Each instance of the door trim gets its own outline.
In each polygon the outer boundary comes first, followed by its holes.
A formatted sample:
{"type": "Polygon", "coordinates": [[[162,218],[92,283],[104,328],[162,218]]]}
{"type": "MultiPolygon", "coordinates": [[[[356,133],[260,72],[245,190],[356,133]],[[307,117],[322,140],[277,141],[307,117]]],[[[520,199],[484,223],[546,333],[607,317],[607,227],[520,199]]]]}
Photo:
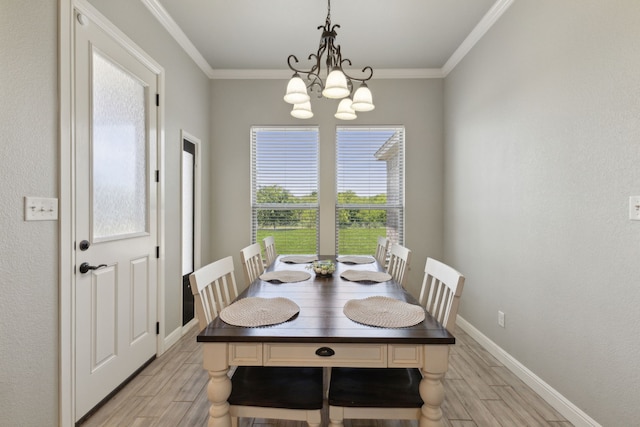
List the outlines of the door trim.
{"type": "Polygon", "coordinates": [[[201,237],[202,233],[202,161],[201,157],[202,151],[201,140],[181,128],[181,132],[180,145],[184,139],[195,145],[196,154],[195,155],[194,194],[194,269],[201,267],[202,249],[202,241],[201,237]]]}
{"type": "MultiPolygon", "coordinates": [[[[193,222],[194,232],[194,251],[193,255],[194,271],[201,267],[202,241],[202,190],[202,181],[201,140],[181,128],[180,137],[180,147],[185,140],[195,145],[194,166],[194,198],[193,202],[194,214],[193,222]]],[[[192,321],[183,326],[182,330],[182,334],[186,333],[194,324],[197,320],[195,316],[192,321]]],[[[182,181],[184,174],[181,161],[181,171],[180,175],[181,179],[180,185],[181,193],[181,204],[184,199],[183,188],[184,183],[182,181]]],[[[180,241],[183,242],[182,229],[181,229],[180,241]]],[[[181,225],[184,220],[181,209],[181,225]]],[[[182,307],[180,313],[180,319],[183,316],[182,307]]],[[[180,258],[182,259],[182,244],[180,258]]]]}
{"type": "MultiPolygon", "coordinates": [[[[141,62],[158,75],[158,91],[161,100],[165,98],[165,73],[162,67],[85,0],[59,0],[59,106],[59,189],[59,343],[60,347],[59,370],[59,417],[58,424],[63,427],[72,427],[75,423],[75,319],[75,276],[74,271],[75,211],[74,170],[75,136],[73,130],[75,126],[74,107],[74,28],[75,10],[79,11],[91,19],[94,24],[99,26],[141,62]]],[[[161,355],[165,350],[163,337],[165,333],[164,328],[165,282],[163,273],[165,269],[165,185],[164,176],[165,154],[164,131],[164,105],[162,101],[157,111],[157,136],[158,140],[157,155],[157,164],[160,171],[157,189],[157,225],[158,244],[160,248],[157,264],[157,320],[160,324],[160,333],[156,339],[156,355],[161,355]]]]}

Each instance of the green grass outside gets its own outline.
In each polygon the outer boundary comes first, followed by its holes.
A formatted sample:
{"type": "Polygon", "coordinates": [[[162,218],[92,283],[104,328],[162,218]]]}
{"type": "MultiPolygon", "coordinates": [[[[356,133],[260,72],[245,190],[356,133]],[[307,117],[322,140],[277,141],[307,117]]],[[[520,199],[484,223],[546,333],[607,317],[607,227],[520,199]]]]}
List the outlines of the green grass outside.
{"type": "MultiPolygon", "coordinates": [[[[298,229],[278,229],[268,228],[266,229],[259,229],[257,233],[257,241],[261,243],[264,238],[271,235],[274,236],[277,252],[280,254],[316,254],[316,237],[315,230],[306,228],[298,229]]],[[[341,246],[339,252],[342,255],[365,254],[374,254],[376,248],[378,236],[386,236],[386,230],[383,226],[379,228],[354,228],[342,229],[340,232],[340,238],[341,246]]]]}

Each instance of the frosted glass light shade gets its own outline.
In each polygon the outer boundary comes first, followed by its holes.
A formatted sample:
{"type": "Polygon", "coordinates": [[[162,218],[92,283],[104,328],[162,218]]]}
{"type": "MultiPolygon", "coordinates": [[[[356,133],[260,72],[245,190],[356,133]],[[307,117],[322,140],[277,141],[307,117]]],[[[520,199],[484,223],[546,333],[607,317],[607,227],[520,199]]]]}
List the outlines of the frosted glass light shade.
{"type": "Polygon", "coordinates": [[[284,101],[291,104],[298,104],[310,101],[310,96],[308,95],[306,86],[304,82],[300,76],[296,73],[290,80],[288,83],[286,93],[284,97],[284,101]]]}
{"type": "Polygon", "coordinates": [[[324,90],[322,91],[322,95],[326,98],[335,99],[339,99],[347,97],[350,93],[347,83],[346,77],[342,71],[336,69],[336,70],[331,71],[327,77],[324,90]]]}
{"type": "Polygon", "coordinates": [[[313,117],[313,113],[311,109],[311,105],[309,101],[302,103],[298,104],[294,104],[294,106],[291,112],[291,115],[296,118],[303,119],[307,119],[313,117]]]}
{"type": "Polygon", "coordinates": [[[338,106],[338,110],[334,116],[339,119],[344,120],[353,120],[357,118],[355,111],[351,108],[352,101],[349,97],[345,99],[341,100],[338,106]]]}
{"type": "Polygon", "coordinates": [[[352,108],[356,111],[372,111],[375,107],[372,101],[372,94],[368,87],[365,83],[362,83],[360,87],[355,91],[353,98],[352,108]]]}

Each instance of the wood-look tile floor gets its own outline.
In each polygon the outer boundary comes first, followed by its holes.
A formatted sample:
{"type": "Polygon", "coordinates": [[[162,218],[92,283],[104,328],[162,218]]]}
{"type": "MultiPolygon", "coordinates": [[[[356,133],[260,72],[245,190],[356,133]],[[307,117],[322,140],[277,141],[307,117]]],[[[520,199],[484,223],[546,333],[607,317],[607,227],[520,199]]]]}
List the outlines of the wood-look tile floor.
{"type": "MultiPolygon", "coordinates": [[[[458,328],[455,334],[457,341],[450,354],[450,366],[444,381],[445,399],[442,406],[445,426],[453,427],[518,426],[537,426],[568,427],[573,425],[569,422],[469,336],[458,328]]],[[[196,341],[197,328],[192,328],[180,341],[160,357],[155,360],[119,392],[83,423],[81,427],[116,426],[138,427],[149,426],[176,427],[205,427],[207,422],[209,404],[206,393],[207,374],[202,367],[202,349],[196,341]]],[[[418,421],[345,420],[345,427],[418,427],[418,421]]],[[[245,418],[240,420],[239,427],[305,427],[306,423],[293,421],[245,418]]],[[[323,412],[323,425],[328,425],[328,409],[323,412]]]]}

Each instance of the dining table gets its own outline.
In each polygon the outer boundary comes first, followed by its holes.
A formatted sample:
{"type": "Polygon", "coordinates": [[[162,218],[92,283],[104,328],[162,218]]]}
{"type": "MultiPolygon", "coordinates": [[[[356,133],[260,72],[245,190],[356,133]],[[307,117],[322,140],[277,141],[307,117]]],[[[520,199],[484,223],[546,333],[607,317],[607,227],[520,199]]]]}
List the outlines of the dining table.
{"type": "Polygon", "coordinates": [[[203,367],[209,372],[208,397],[210,404],[208,427],[229,427],[231,423],[227,399],[231,390],[229,368],[235,366],[297,366],[320,367],[420,368],[423,375],[419,393],[423,401],[420,423],[422,427],[443,425],[441,406],[444,399],[443,378],[447,370],[450,346],[456,343],[454,336],[425,310],[423,320],[409,326],[398,326],[393,320],[402,317],[383,313],[384,308],[380,307],[380,316],[368,314],[373,320],[388,317],[392,325],[372,326],[368,319],[355,321],[352,313],[347,317],[347,305],[377,298],[418,305],[416,298],[393,279],[359,280],[359,274],[384,273],[384,268],[372,256],[370,261],[361,255],[355,263],[347,262],[350,257],[320,256],[299,257],[280,254],[261,277],[249,284],[230,307],[244,299],[287,299],[300,308],[293,316],[279,323],[263,326],[240,326],[223,321],[224,311],[196,336],[203,348],[203,367]],[[336,271],[330,275],[317,274],[310,268],[312,259],[333,261],[336,271]],[[279,274],[287,274],[296,280],[272,280],[279,274]]]}

